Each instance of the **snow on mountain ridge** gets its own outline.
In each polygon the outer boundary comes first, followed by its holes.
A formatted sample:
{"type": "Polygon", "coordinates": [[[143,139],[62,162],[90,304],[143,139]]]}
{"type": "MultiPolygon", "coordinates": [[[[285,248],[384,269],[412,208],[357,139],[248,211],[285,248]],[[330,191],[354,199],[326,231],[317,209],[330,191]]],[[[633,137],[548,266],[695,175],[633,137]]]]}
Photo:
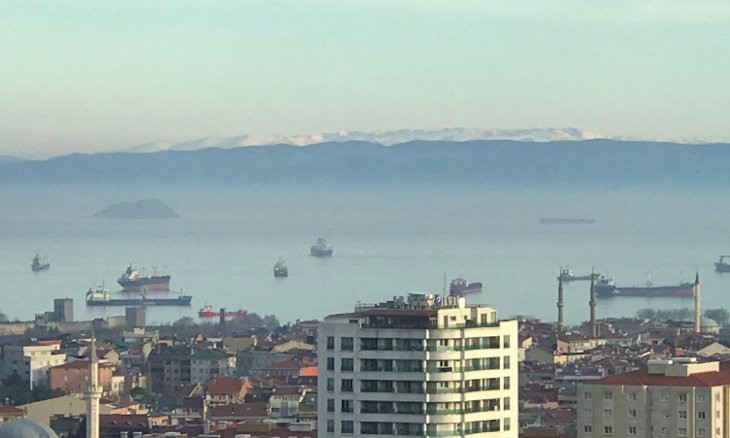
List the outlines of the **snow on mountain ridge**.
{"type": "Polygon", "coordinates": [[[438,130],[417,130],[407,129],[371,132],[357,131],[348,131],[299,135],[276,135],[262,136],[245,134],[228,138],[210,137],[181,142],[156,142],[144,144],[125,149],[124,152],[142,153],[168,151],[188,151],[214,147],[226,149],[248,146],[261,146],[279,144],[302,146],[325,142],[366,141],[389,146],[395,144],[418,140],[431,141],[507,140],[544,142],[555,141],[575,141],[604,138],[598,134],[575,128],[502,129],[485,130],[462,128],[446,128],[438,130]]]}

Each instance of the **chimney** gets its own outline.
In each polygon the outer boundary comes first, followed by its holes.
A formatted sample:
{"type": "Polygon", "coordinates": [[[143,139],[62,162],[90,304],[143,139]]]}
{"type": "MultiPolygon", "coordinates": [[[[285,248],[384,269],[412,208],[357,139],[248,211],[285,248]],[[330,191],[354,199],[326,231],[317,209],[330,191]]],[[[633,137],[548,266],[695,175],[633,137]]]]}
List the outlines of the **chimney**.
{"type": "Polygon", "coordinates": [[[694,330],[695,334],[700,334],[701,330],[701,320],[700,297],[700,285],[699,274],[697,271],[694,286],[694,299],[695,309],[694,330]]]}
{"type": "Polygon", "coordinates": [[[226,322],[225,317],[226,313],[226,309],[224,308],[220,308],[219,319],[219,328],[220,334],[221,336],[225,336],[226,322]]]}
{"type": "Polygon", "coordinates": [[[562,332],[564,328],[564,306],[563,285],[562,278],[560,275],[558,278],[559,283],[558,284],[558,299],[557,303],[558,315],[558,319],[557,326],[558,332],[562,332]]]}
{"type": "Polygon", "coordinates": [[[593,269],[591,271],[590,296],[589,304],[590,308],[590,314],[591,334],[593,338],[598,338],[598,324],[596,318],[596,305],[597,307],[596,294],[595,279],[593,269]]]}

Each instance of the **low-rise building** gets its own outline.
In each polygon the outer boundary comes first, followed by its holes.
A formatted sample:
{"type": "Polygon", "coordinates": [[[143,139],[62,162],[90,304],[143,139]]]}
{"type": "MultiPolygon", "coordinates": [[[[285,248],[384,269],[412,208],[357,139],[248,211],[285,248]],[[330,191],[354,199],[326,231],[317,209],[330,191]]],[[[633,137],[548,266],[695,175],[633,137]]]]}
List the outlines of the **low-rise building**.
{"type": "Polygon", "coordinates": [[[9,376],[16,372],[23,380],[28,382],[31,389],[39,385],[48,385],[49,368],[62,364],[66,361],[66,354],[59,353],[60,343],[51,343],[47,345],[5,345],[2,350],[3,357],[2,364],[3,376],[9,376]]]}
{"type": "MultiPolygon", "coordinates": [[[[87,389],[89,378],[89,362],[80,360],[54,366],[49,369],[49,385],[51,389],[57,389],[69,393],[84,393],[87,389]]],[[[101,364],[98,368],[98,378],[99,383],[108,394],[112,388],[112,379],[113,373],[112,366],[101,364]]]]}

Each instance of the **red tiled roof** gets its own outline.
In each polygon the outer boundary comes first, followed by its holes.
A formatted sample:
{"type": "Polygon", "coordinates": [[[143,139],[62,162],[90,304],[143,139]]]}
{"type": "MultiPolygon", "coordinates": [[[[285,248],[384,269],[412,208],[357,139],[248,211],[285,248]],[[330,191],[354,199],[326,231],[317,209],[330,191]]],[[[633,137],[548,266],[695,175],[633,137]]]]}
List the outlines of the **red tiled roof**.
{"type": "Polygon", "coordinates": [[[100,423],[102,427],[117,426],[144,427],[149,427],[149,417],[146,415],[141,415],[135,414],[131,415],[117,414],[102,414],[100,417],[100,423]]]}
{"type": "Polygon", "coordinates": [[[594,381],[586,382],[587,384],[596,385],[626,385],[630,386],[643,385],[663,386],[702,387],[706,387],[730,384],[730,363],[720,363],[720,371],[716,372],[706,372],[693,374],[686,377],[672,377],[661,374],[650,374],[646,368],[644,368],[623,374],[611,375],[605,377],[594,381]]]}
{"type": "Polygon", "coordinates": [[[10,406],[0,405],[0,415],[23,415],[25,411],[22,409],[16,407],[10,406]]]}
{"type": "Polygon", "coordinates": [[[241,393],[245,382],[236,378],[230,378],[220,377],[222,378],[217,378],[209,384],[207,391],[210,394],[237,394],[241,393]]]}
{"type": "Polygon", "coordinates": [[[236,404],[232,404],[211,406],[210,411],[210,416],[214,418],[235,418],[258,417],[266,417],[268,416],[266,403],[247,403],[243,404],[237,403],[236,404]]]}

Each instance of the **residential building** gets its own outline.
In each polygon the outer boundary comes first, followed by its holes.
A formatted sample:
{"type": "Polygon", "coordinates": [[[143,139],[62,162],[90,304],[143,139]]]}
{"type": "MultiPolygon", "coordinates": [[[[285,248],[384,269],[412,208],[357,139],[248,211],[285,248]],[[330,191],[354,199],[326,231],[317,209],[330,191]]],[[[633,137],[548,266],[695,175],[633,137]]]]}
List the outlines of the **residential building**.
{"type": "Polygon", "coordinates": [[[728,406],[730,394],[730,364],[715,361],[700,363],[693,358],[677,358],[670,360],[650,360],[647,367],[623,374],[609,375],[598,380],[578,384],[578,436],[587,438],[602,437],[723,437],[728,436],[728,406]]]}
{"type": "Polygon", "coordinates": [[[211,404],[243,403],[248,388],[245,380],[229,377],[220,377],[213,380],[208,386],[206,392],[210,399],[211,404]]]}
{"type": "Polygon", "coordinates": [[[191,358],[191,383],[198,383],[203,384],[217,377],[232,376],[236,368],[236,356],[219,350],[213,350],[201,349],[195,351],[191,358]]]}
{"type": "Polygon", "coordinates": [[[165,347],[155,350],[148,356],[148,362],[151,390],[155,393],[169,393],[175,391],[183,386],[193,383],[205,383],[214,378],[232,376],[235,370],[235,356],[218,350],[192,350],[186,347],[176,348],[165,347]]]}
{"type": "MultiPolygon", "coordinates": [[[[87,388],[89,380],[89,362],[84,360],[78,360],[51,367],[49,370],[49,385],[51,389],[58,389],[68,393],[83,393],[87,388]]],[[[100,386],[108,393],[112,390],[112,379],[113,371],[111,366],[100,364],[98,368],[98,381],[100,386]]]]}
{"type": "Polygon", "coordinates": [[[48,385],[48,379],[49,369],[54,366],[64,363],[66,359],[66,354],[59,353],[60,343],[50,343],[46,345],[5,345],[3,348],[3,358],[2,363],[3,375],[7,376],[11,375],[15,372],[24,380],[28,381],[31,389],[39,385],[48,385]]]}
{"type": "Polygon", "coordinates": [[[439,297],[432,294],[411,294],[407,298],[398,297],[391,301],[373,306],[361,306],[352,313],[331,315],[318,325],[318,437],[381,435],[430,436],[476,436],[508,438],[518,436],[518,365],[517,361],[518,333],[517,321],[499,321],[495,309],[481,306],[467,306],[463,297],[439,297]]]}

